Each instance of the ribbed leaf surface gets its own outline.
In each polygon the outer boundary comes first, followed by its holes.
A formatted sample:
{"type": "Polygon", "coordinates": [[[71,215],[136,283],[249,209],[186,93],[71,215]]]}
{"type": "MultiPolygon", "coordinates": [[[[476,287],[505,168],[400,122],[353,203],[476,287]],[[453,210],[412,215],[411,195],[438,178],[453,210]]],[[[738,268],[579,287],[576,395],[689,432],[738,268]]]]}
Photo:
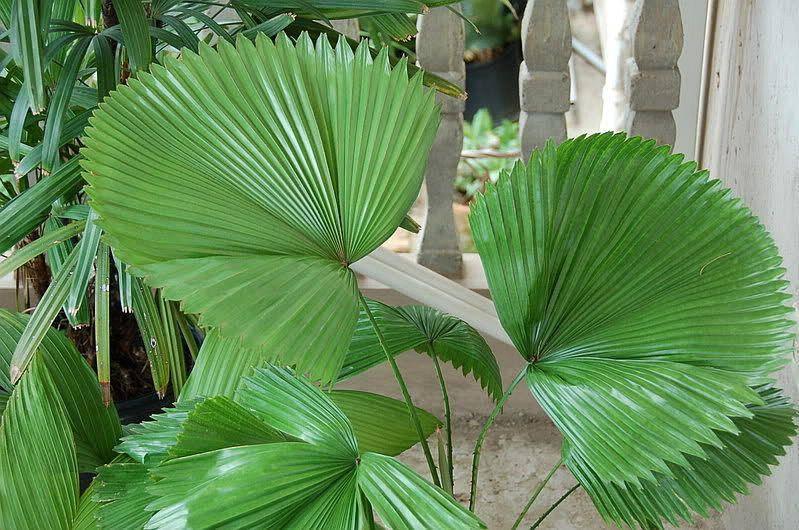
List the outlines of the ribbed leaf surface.
{"type": "Polygon", "coordinates": [[[94,489],[93,499],[99,504],[96,514],[96,527],[104,529],[142,529],[152,515],[146,508],[155,497],[147,492],[147,488],[154,483],[145,465],[131,461],[127,456],[122,456],[113,462],[100,468],[97,476],[92,484],[94,489]]]}
{"type": "MultiPolygon", "coordinates": [[[[611,133],[574,139],[533,153],[530,162],[502,175],[475,203],[469,220],[501,321],[524,358],[531,363],[526,379],[533,393],[563,433],[573,471],[599,502],[616,502],[615,508],[599,508],[612,519],[629,522],[648,510],[647,522],[685,513],[678,496],[646,485],[696,475],[697,463],[720,455],[730,459],[736,451],[728,440],[746,438],[741,432],[764,403],[750,387],[768,380],[769,375],[785,363],[792,337],[781,260],[771,238],[755,217],[717,181],[653,142],[611,133]],[[651,492],[648,509],[633,505],[646,495],[621,495],[625,490],[651,492]]],[[[707,487],[704,504],[685,500],[697,512],[729,496],[707,487]]]]}
{"type": "Polygon", "coordinates": [[[279,36],[275,45],[267,38],[219,43],[217,52],[201,44],[199,56],[185,50],[181,60],[171,60],[121,87],[102,104],[87,133],[84,165],[96,211],[119,257],[171,299],[183,299],[187,311],[201,313],[201,323],[287,364],[296,364],[299,371],[330,382],[337,375],[357,319],[355,278],[347,266],[382,244],[400,224],[418,192],[438,117],[432,92],[423,89],[420,74],[408,79],[405,63],[391,69],[385,52],[373,60],[365,44],[354,54],[345,43],[333,49],[323,37],[315,45],[304,35],[295,46],[286,36],[279,36]]]}
{"type": "Polygon", "coordinates": [[[672,477],[658,473],[655,481],[644,481],[640,488],[629,484],[621,486],[604,482],[575,455],[566,449],[566,464],[592,498],[600,513],[606,520],[631,526],[637,524],[644,528],[662,528],[662,518],[674,525],[679,525],[679,519],[690,523],[694,513],[708,517],[710,509],[721,510],[724,503],[735,503],[737,494],[746,495],[749,491],[749,485],[760,485],[762,477],[770,474],[769,466],[778,464],[776,456],[782,456],[797,430],[794,421],[796,411],[786,398],[775,388],[763,388],[759,392],[766,403],[748,407],[755,416],[734,420],[740,434],[718,433],[724,447],[703,446],[707,459],[688,455],[688,467],[670,466],[672,477]]]}
{"type": "Polygon", "coordinates": [[[570,445],[570,451],[590,464],[598,474],[608,481],[637,483],[638,477],[653,479],[652,471],[669,474],[668,462],[687,466],[685,455],[705,456],[699,442],[717,447],[721,445],[715,430],[733,433],[738,431],[731,418],[752,415],[745,405],[759,400],[758,395],[743,384],[741,376],[716,370],[660,361],[616,360],[583,358],[538,363],[529,368],[527,382],[539,403],[552,418],[570,445]]]}
{"type": "Polygon", "coordinates": [[[41,358],[37,357],[10,397],[0,425],[0,528],[40,530],[44,528],[68,530],[77,511],[78,497],[78,468],[69,424],[58,390],[41,358]]]}
{"type": "MultiPolygon", "coordinates": [[[[113,448],[120,436],[121,429],[115,407],[104,407],[100,388],[95,374],[71,342],[62,333],[51,328],[45,333],[33,360],[40,359],[56,388],[74,437],[74,448],[77,452],[78,464],[81,471],[93,471],[95,467],[110,461],[114,455],[113,448]]],[[[13,388],[8,378],[8,368],[12,354],[30,319],[29,315],[17,314],[0,309],[0,383],[0,387],[10,392],[13,388]]]]}
{"type": "MultiPolygon", "coordinates": [[[[425,306],[414,306],[392,307],[374,300],[367,300],[371,311],[391,353],[396,355],[412,349],[432,355],[451,364],[462,371],[464,375],[471,374],[495,400],[503,394],[501,376],[497,362],[489,346],[479,333],[460,319],[425,306]]],[[[362,311],[338,380],[344,380],[386,362],[386,357],[367,314],[362,311]]]]}
{"type": "MultiPolygon", "coordinates": [[[[384,396],[367,392],[343,390],[333,390],[328,395],[333,403],[344,412],[351,424],[361,452],[373,452],[393,456],[400,454],[420,442],[405,402],[384,396]]],[[[423,409],[416,407],[425,437],[429,437],[442,423],[439,419],[423,409]]]]}
{"type": "Polygon", "coordinates": [[[525,359],[588,357],[665,360],[740,372],[757,380],[781,366],[790,347],[791,334],[781,260],[771,238],[753,214],[716,181],[664,147],[622,135],[603,134],[575,139],[533,154],[529,165],[518,164],[476,201],[469,218],[501,321],[525,359]]]}
{"type": "Polygon", "coordinates": [[[347,417],[326,394],[300,377],[296,376],[288,369],[270,366],[256,369],[253,375],[246,377],[236,396],[236,402],[250,410],[272,427],[301,440],[333,449],[340,455],[357,455],[358,445],[351,424],[347,417]]]}
{"type": "Polygon", "coordinates": [[[288,521],[302,505],[311,501],[342,477],[354,471],[354,460],[346,461],[330,450],[299,442],[283,442],[270,444],[230,448],[172,460],[164,463],[154,470],[158,482],[147,490],[158,498],[150,504],[150,508],[159,510],[149,521],[145,528],[211,528],[231,524],[235,526],[275,528],[288,521]]]}
{"type": "Polygon", "coordinates": [[[364,453],[362,457],[358,475],[358,484],[374,507],[375,511],[386,525],[393,530],[442,529],[474,529],[487,527],[478,518],[441,489],[427,482],[405,465],[392,458],[374,453],[364,453]]]}
{"type": "MultiPolygon", "coordinates": [[[[356,443],[386,451],[402,451],[391,439],[395,434],[409,446],[417,441],[403,402],[362,392],[323,392],[306,379],[293,375],[290,370],[267,365],[258,369],[241,384],[235,401],[223,396],[184,403],[135,428],[118,448],[139,461],[131,464],[127,456],[101,470],[95,498],[101,504],[99,515],[113,527],[125,526],[123,513],[136,525],[146,520],[146,528],[202,527],[317,528],[346,529],[372,528],[373,515],[367,495],[376,495],[386,513],[399,513],[409,521],[430,520],[430,528],[475,528],[481,524],[444,491],[429,484],[402,465],[381,460],[391,458],[369,452],[362,456],[356,443]],[[386,484],[394,490],[381,497],[374,489],[386,484]],[[366,479],[371,494],[360,485],[366,479]],[[370,467],[364,459],[380,461],[370,467]]],[[[438,421],[427,413],[420,411],[428,429],[438,421]]],[[[391,528],[411,528],[402,523],[391,528]]]]}

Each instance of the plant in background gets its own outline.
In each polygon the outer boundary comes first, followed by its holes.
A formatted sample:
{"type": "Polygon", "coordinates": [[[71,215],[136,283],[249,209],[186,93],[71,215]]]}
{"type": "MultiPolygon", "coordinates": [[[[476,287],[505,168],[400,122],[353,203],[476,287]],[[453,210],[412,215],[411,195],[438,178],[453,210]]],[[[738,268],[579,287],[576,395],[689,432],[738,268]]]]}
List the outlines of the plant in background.
{"type": "Polygon", "coordinates": [[[466,26],[465,49],[465,60],[469,62],[476,61],[481,62],[491,59],[510,43],[518,39],[520,31],[520,23],[515,9],[509,0],[466,0],[462,2],[463,15],[473,23],[466,26]]]}
{"type": "Polygon", "coordinates": [[[468,203],[478,192],[482,192],[488,182],[496,182],[502,170],[510,169],[515,162],[515,158],[493,155],[506,155],[514,153],[518,154],[520,147],[518,123],[507,120],[503,120],[499,125],[495,126],[489,111],[484,108],[477,112],[472,120],[464,123],[464,140],[463,149],[469,157],[464,157],[460,160],[455,181],[455,190],[461,194],[463,202],[468,203]]]}
{"type": "MultiPolygon", "coordinates": [[[[0,312],[0,526],[11,528],[207,528],[225,525],[279,528],[376,528],[376,519],[393,529],[486,527],[475,514],[480,454],[488,430],[511,394],[523,381],[563,434],[563,462],[583,487],[607,521],[650,528],[708,513],[760,481],[795,433],[794,408],[774,385],[771,374],[787,362],[793,336],[779,256],[770,238],[751,213],[705,173],[654,143],[610,134],[582,137],[535,152],[528,164],[517,163],[476,199],[471,216],[472,229],[501,321],[526,364],[504,391],[496,361],[482,337],[465,323],[424,306],[390,307],[363,297],[350,265],[373,251],[407,220],[406,213],[417,195],[439,116],[429,85],[448,91],[449,86],[362,42],[355,50],[344,38],[331,45],[326,27],[310,19],[391,14],[423,9],[419,2],[243,1],[235,4],[242,22],[176,53],[153,54],[151,34],[189,35],[162,13],[167,3],[121,2],[121,28],[92,31],[89,43],[105,32],[117,35],[113,79],[125,80],[104,101],[65,109],[93,113],[92,123],[57,148],[51,173],[36,162],[29,189],[17,179],[14,197],[0,211],[5,239],[11,246],[51,218],[78,219],[22,247],[8,259],[15,267],[83,232],[31,317],[0,312]],[[164,315],[180,315],[207,333],[174,406],[122,434],[115,409],[104,406],[102,388],[74,346],[49,324],[96,259],[101,324],[113,256],[153,357],[182,330],[165,333],[164,315]],[[453,498],[451,405],[439,362],[443,360],[473,376],[497,403],[476,442],[468,511],[453,498]],[[445,415],[436,461],[427,440],[443,423],[414,404],[394,357],[408,348],[428,355],[440,382],[445,415]],[[369,393],[337,390],[335,383],[388,361],[405,402],[369,393]],[[392,458],[420,442],[432,484],[392,458]],[[100,472],[83,495],[78,489],[78,472],[100,472]]],[[[5,64],[17,89],[5,137],[10,147],[35,139],[55,111],[45,83],[30,90],[39,71],[19,55],[5,64]]],[[[45,27],[39,2],[14,2],[11,12],[45,27]]],[[[88,86],[100,75],[88,44],[76,67],[88,86]]],[[[214,27],[191,4],[170,2],[167,9],[190,10],[198,29],[214,27]]],[[[534,491],[515,524],[519,525],[556,467],[534,491]]],[[[24,25],[14,24],[12,43],[25,43],[24,25]]],[[[41,44],[51,37],[31,32],[41,44]]]]}

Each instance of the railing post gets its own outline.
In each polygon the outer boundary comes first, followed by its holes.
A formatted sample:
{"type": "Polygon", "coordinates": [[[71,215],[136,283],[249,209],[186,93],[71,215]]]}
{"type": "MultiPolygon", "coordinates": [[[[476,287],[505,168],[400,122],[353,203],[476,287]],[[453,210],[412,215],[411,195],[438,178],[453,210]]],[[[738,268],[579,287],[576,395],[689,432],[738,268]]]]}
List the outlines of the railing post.
{"type": "Polygon", "coordinates": [[[528,158],[532,150],[543,145],[550,137],[559,142],[567,138],[565,115],[570,106],[570,77],[568,64],[571,53],[571,31],[566,0],[529,0],[523,16],[521,33],[524,60],[520,68],[519,80],[520,104],[520,137],[522,159],[528,158]]]}
{"type": "MultiPolygon", "coordinates": [[[[441,105],[442,120],[430,154],[425,176],[427,199],[427,212],[420,237],[418,263],[447,277],[460,277],[462,273],[462,259],[452,206],[453,184],[463,144],[463,119],[464,101],[437,93],[437,99],[441,105]]],[[[462,87],[465,83],[464,44],[465,35],[463,21],[446,7],[432,8],[428,13],[419,17],[416,48],[418,60],[421,67],[462,87]]]]}
{"type": "Polygon", "coordinates": [[[677,63],[683,47],[683,28],[678,0],[638,0],[633,13],[632,32],[632,57],[628,62],[627,77],[624,85],[630,102],[626,122],[626,129],[630,135],[656,139],[661,144],[673,146],[676,138],[676,126],[672,111],[679,106],[681,77],[677,63]]]}

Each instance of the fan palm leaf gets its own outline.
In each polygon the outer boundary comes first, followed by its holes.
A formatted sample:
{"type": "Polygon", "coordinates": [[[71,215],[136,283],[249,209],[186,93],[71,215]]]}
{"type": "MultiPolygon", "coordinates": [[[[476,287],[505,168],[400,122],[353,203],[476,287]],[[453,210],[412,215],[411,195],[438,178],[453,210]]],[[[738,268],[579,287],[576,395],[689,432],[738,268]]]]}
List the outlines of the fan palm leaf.
{"type": "Polygon", "coordinates": [[[423,89],[421,75],[408,79],[404,63],[391,68],[385,50],[373,60],[365,44],[354,53],[344,42],[333,48],[323,36],[314,44],[306,34],[294,44],[283,34],[275,40],[239,38],[235,46],[221,41],[216,51],[202,44],[198,55],[184,50],[181,60],[168,60],[114,93],[102,104],[87,131],[84,169],[100,224],[119,257],[168,299],[181,299],[186,312],[199,313],[201,325],[240,340],[264,359],[277,359],[321,380],[332,381],[338,373],[358,317],[357,283],[349,266],[385,241],[403,220],[419,190],[438,115],[432,92],[423,89]]]}
{"type": "MultiPolygon", "coordinates": [[[[461,320],[429,307],[421,306],[392,307],[375,300],[367,300],[370,308],[391,354],[396,355],[412,349],[450,363],[465,375],[471,374],[496,401],[502,395],[502,382],[498,364],[489,346],[476,330],[461,320]]],[[[386,361],[386,356],[370,321],[364,310],[362,311],[338,380],[346,380],[386,361]]]]}
{"type": "Polygon", "coordinates": [[[382,433],[405,430],[404,438],[416,441],[407,410],[401,402],[367,393],[353,392],[329,395],[287,369],[266,366],[245,377],[234,400],[220,396],[185,405],[182,411],[161,415],[145,429],[129,434],[119,449],[135,457],[136,463],[125,457],[99,471],[96,499],[100,504],[97,520],[118,521],[115,513],[129,513],[139,528],[243,526],[274,528],[311,528],[352,529],[373,527],[372,507],[390,528],[484,528],[484,524],[443,491],[425,481],[406,466],[380,452],[371,452],[361,445],[373,445],[382,433]],[[191,434],[208,430],[211,446],[191,434]],[[142,447],[154,451],[142,458],[142,447]],[[251,417],[242,422],[243,414],[251,417]]]}
{"type": "Polygon", "coordinates": [[[474,202],[469,220],[500,320],[527,364],[526,380],[530,390],[564,435],[566,462],[606,516],[616,521],[650,526],[693,510],[701,513],[768,472],[768,464],[788,441],[784,433],[792,430],[792,414],[785,413],[763,422],[757,415],[769,407],[766,397],[754,390],[786,362],[792,343],[789,298],[777,248],[761,224],[730,192],[691,163],[650,141],[609,133],[574,139],[533,153],[528,164],[518,164],[474,202]],[[728,465],[748,459],[757,465],[723,485],[698,463],[711,460],[728,465]],[[755,425],[774,440],[757,451],[741,452],[755,425]]]}

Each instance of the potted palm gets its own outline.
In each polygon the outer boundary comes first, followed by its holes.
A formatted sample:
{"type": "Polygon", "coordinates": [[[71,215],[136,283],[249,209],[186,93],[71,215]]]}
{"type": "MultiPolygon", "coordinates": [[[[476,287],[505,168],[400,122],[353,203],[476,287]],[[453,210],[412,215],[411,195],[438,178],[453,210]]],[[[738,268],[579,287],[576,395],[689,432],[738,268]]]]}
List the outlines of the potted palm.
{"type": "Polygon", "coordinates": [[[522,60],[520,33],[520,23],[516,9],[512,3],[495,0],[467,0],[462,3],[464,16],[472,23],[466,25],[465,52],[464,58],[466,62],[466,90],[469,95],[464,113],[466,119],[471,120],[479,110],[485,108],[499,122],[504,119],[517,119],[519,110],[518,85],[519,66],[522,60]]]}

